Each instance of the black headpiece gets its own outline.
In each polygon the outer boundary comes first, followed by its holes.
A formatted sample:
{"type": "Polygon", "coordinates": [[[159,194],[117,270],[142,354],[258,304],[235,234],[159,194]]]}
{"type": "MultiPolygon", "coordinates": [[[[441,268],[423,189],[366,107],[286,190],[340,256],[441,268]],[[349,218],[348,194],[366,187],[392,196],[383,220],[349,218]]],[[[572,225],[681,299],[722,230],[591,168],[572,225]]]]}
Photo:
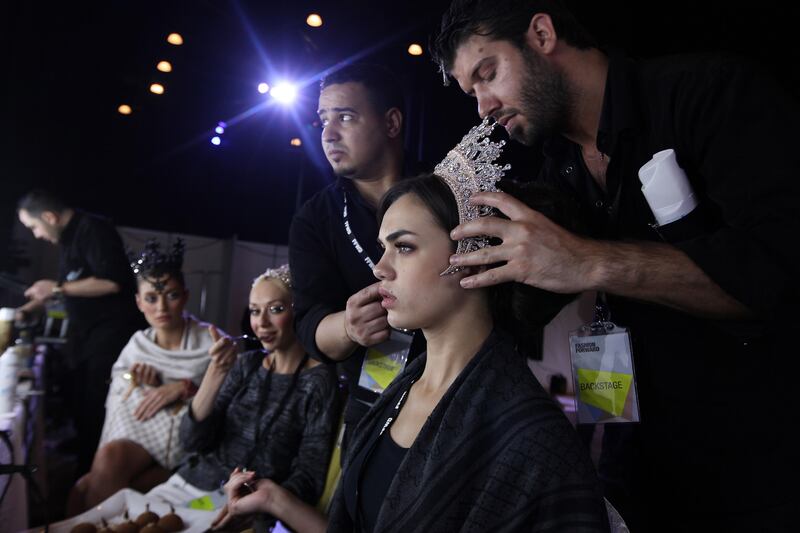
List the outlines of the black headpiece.
{"type": "Polygon", "coordinates": [[[129,259],[133,273],[153,284],[157,292],[162,292],[165,286],[164,282],[158,279],[164,274],[168,274],[172,272],[181,272],[185,247],[184,241],[178,237],[168,252],[162,252],[160,243],[154,239],[150,239],[146,242],[143,251],[138,255],[129,253],[129,259]]]}

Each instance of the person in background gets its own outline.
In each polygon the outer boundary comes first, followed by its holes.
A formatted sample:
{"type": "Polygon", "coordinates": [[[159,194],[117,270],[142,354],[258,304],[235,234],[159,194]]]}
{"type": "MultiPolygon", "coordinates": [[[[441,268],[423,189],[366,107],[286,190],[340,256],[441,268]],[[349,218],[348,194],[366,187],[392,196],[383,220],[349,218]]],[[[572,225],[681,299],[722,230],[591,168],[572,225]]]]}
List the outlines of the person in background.
{"type": "Polygon", "coordinates": [[[68,330],[71,376],[64,380],[68,385],[75,425],[78,451],[78,476],[89,470],[98,443],[105,416],[104,407],[111,367],[131,335],[145,324],[135,305],[136,284],[119,234],[109,220],[70,207],[54,194],[41,190],[33,190],[18,201],[18,220],[38,238],[60,246],[58,279],[41,279],[30,286],[24,293],[30,301],[18,309],[18,319],[43,310],[46,303],[57,298],[63,298],[69,322],[68,330]]]}

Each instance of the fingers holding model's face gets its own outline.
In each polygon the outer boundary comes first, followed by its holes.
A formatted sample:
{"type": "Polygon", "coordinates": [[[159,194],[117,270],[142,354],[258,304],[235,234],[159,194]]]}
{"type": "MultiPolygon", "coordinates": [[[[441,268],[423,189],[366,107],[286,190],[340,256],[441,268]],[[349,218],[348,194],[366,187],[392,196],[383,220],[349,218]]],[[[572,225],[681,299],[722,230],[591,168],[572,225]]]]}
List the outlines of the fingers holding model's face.
{"type": "Polygon", "coordinates": [[[384,249],[383,256],[374,269],[375,276],[381,281],[379,288],[381,304],[388,312],[388,322],[392,327],[413,329],[434,327],[448,316],[448,312],[458,305],[465,292],[459,285],[460,275],[439,276],[447,267],[455,244],[450,238],[447,231],[435,219],[428,207],[414,193],[408,193],[397,199],[385,212],[379,232],[379,240],[384,249]]]}

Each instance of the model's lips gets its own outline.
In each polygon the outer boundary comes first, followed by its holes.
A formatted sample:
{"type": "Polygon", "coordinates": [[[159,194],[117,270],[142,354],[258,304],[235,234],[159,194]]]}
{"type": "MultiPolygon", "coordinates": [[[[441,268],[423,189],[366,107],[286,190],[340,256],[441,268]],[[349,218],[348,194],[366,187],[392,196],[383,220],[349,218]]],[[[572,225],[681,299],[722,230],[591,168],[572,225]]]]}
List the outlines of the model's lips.
{"type": "Polygon", "coordinates": [[[396,297],[390,292],[386,289],[380,287],[378,290],[379,294],[382,298],[381,302],[381,306],[387,309],[393,307],[396,301],[396,297]]]}
{"type": "Polygon", "coordinates": [[[156,315],[156,320],[160,322],[164,322],[172,320],[170,319],[172,318],[168,315],[158,315],[157,317],[156,315]]]}
{"type": "Polygon", "coordinates": [[[327,157],[332,158],[336,158],[345,155],[345,151],[338,149],[333,149],[326,152],[327,157]]]}
{"type": "Polygon", "coordinates": [[[276,333],[271,333],[267,334],[260,334],[258,337],[259,341],[260,341],[264,343],[271,343],[276,339],[277,335],[276,333]]]}

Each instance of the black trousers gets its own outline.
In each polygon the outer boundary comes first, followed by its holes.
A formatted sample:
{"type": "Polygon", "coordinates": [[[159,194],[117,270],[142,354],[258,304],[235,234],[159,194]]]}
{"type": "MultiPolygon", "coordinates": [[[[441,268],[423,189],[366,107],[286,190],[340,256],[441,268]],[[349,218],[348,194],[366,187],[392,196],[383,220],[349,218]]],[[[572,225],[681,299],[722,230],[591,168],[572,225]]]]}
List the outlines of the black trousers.
{"type": "Polygon", "coordinates": [[[73,360],[77,360],[68,373],[68,395],[77,436],[77,477],[89,471],[99,442],[105,418],[105,404],[111,377],[111,369],[139,323],[139,321],[108,324],[95,328],[75,341],[72,351],[73,360]]]}

